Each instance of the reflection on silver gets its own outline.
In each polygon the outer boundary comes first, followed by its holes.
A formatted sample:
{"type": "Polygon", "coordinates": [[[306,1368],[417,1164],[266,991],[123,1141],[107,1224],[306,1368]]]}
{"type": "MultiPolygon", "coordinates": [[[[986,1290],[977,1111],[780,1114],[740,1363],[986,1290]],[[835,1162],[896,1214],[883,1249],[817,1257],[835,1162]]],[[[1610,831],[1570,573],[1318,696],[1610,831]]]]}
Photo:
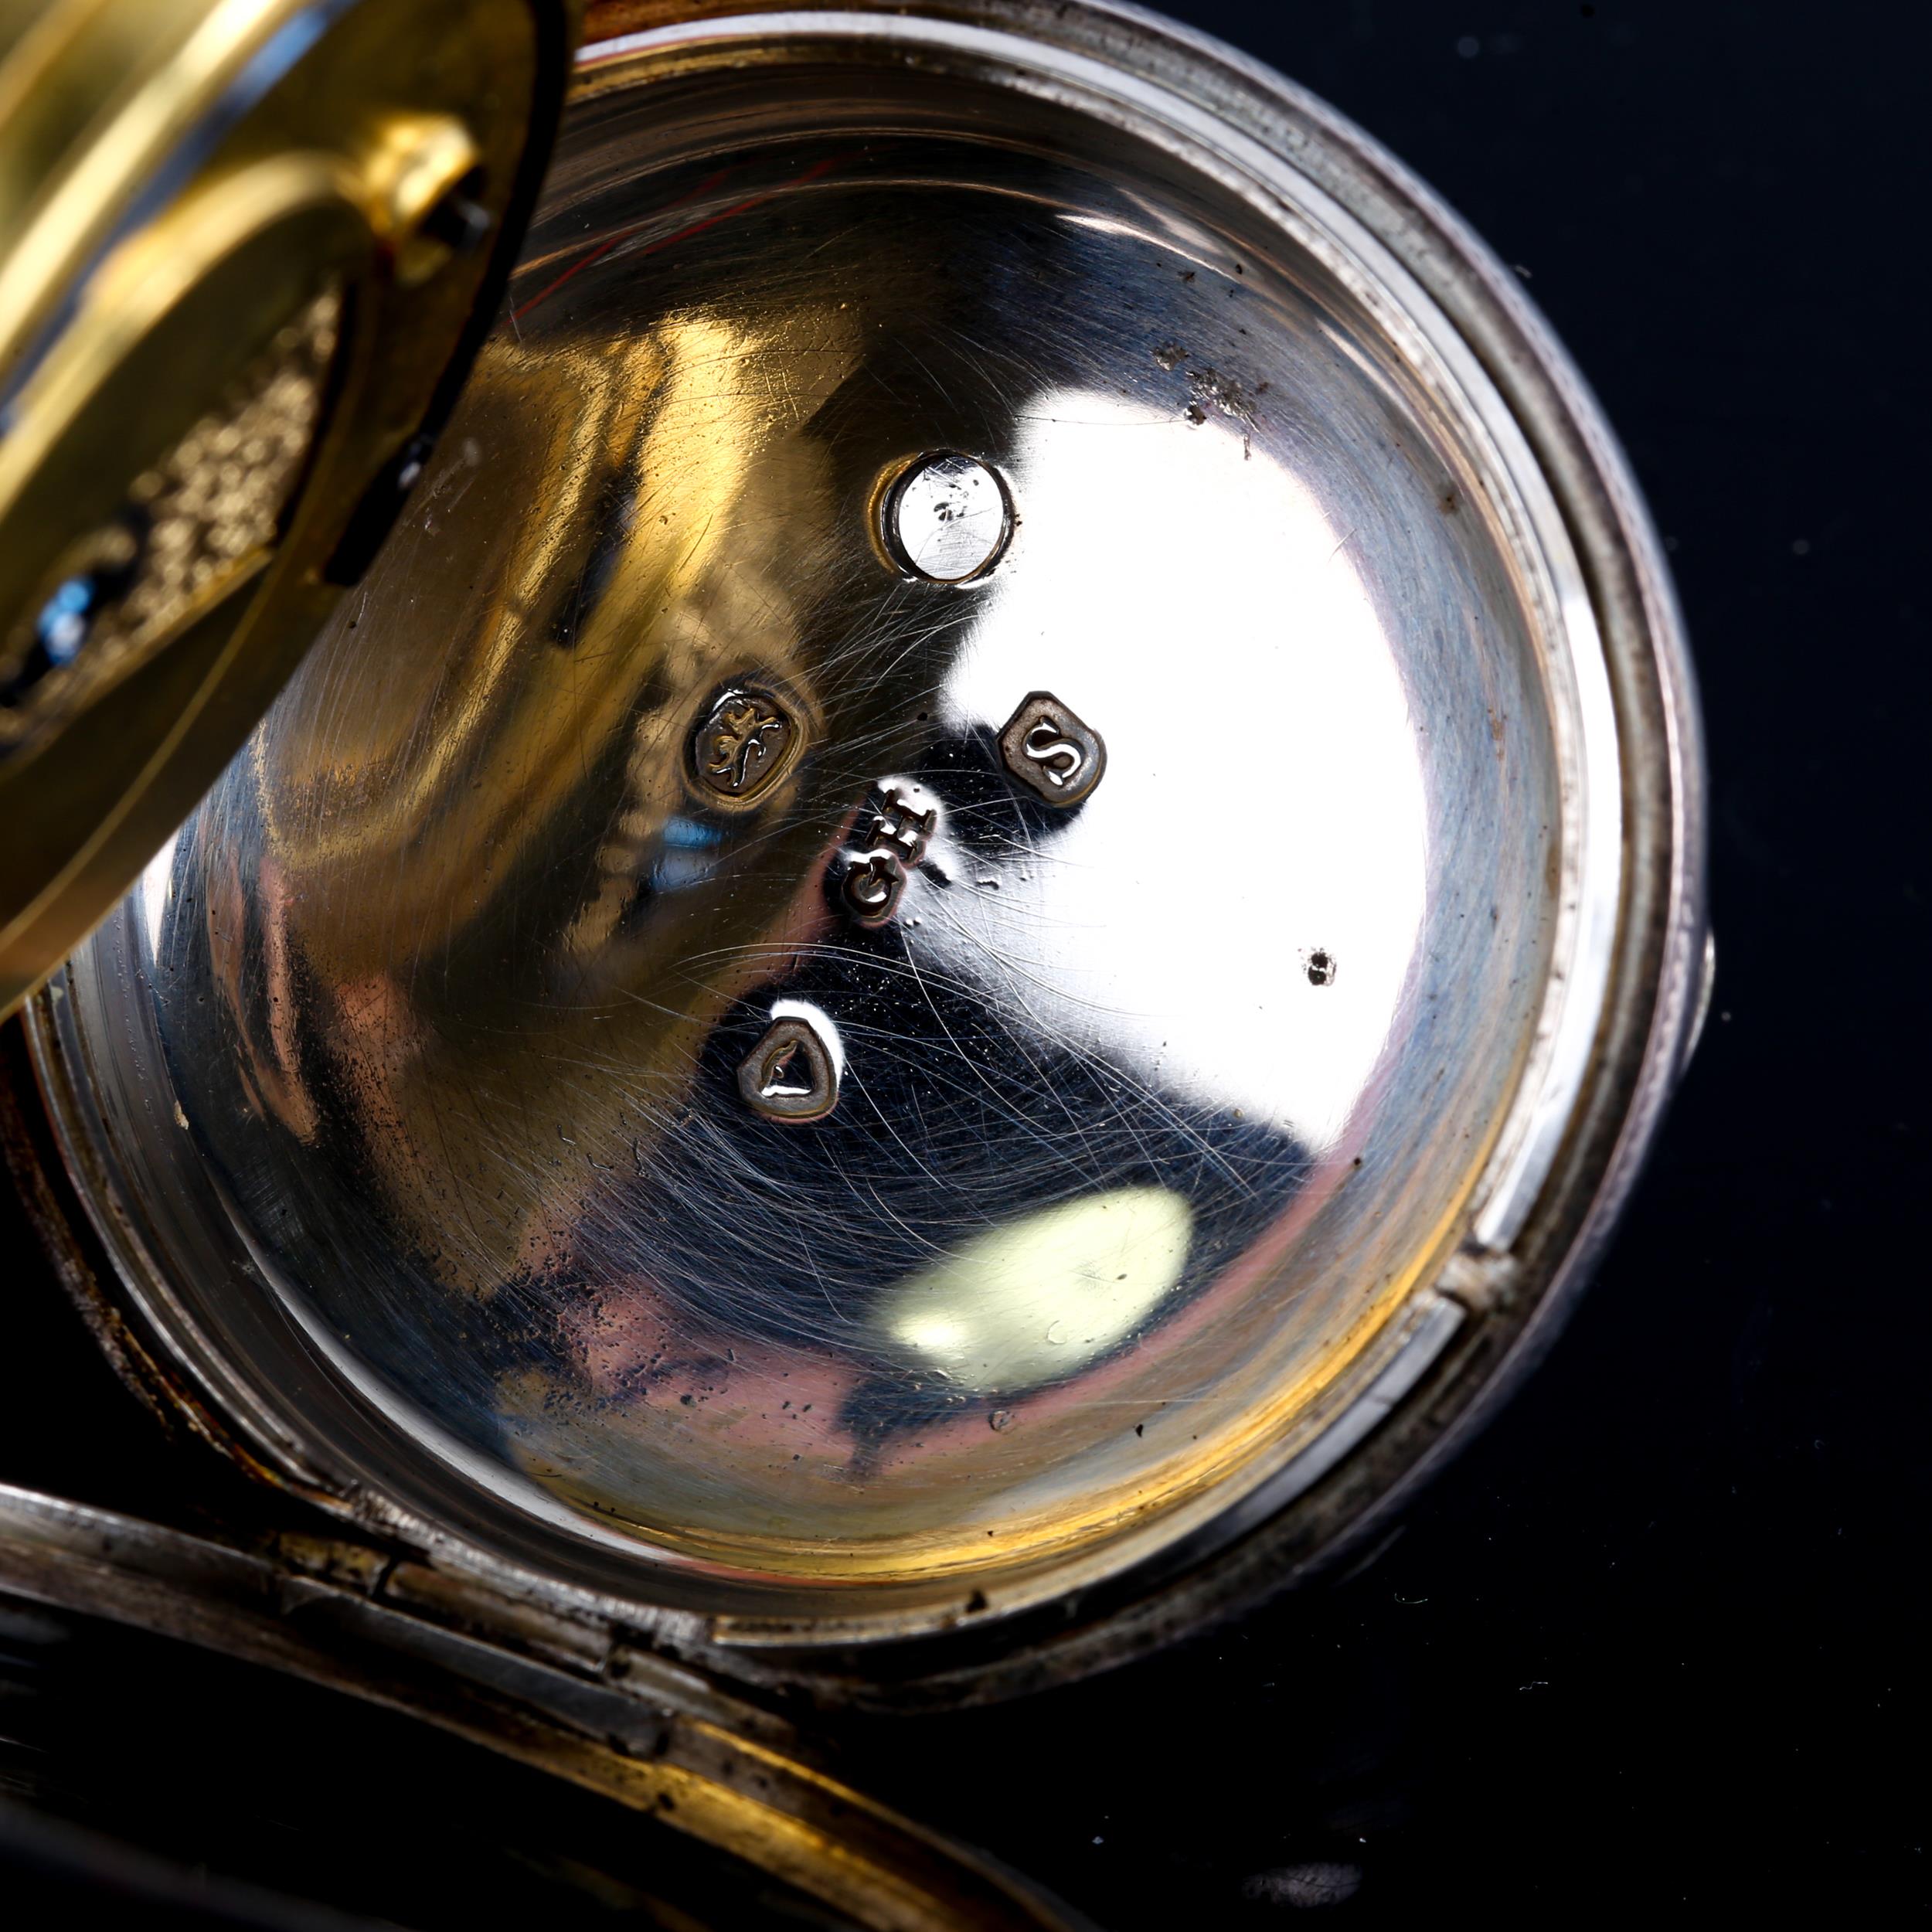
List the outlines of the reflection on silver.
{"type": "Polygon", "coordinates": [[[1101,736],[1050,692],[1031,692],[1009,719],[999,736],[1001,753],[1007,770],[1049,804],[1066,807],[1080,803],[1096,788],[1105,771],[1106,751],[1101,736]]]}
{"type": "Polygon", "coordinates": [[[984,575],[998,561],[1009,539],[1012,512],[1004,484],[987,465],[968,456],[946,451],[917,458],[888,492],[883,515],[888,546],[903,566],[920,577],[942,583],[960,583],[984,575]]]}
{"type": "Polygon", "coordinates": [[[821,1121],[835,1109],[838,1100],[838,1071],[834,1052],[811,1020],[800,1016],[777,1019],[739,1066],[736,1077],[740,1092],[749,1105],[767,1118],[790,1124],[821,1121]]]}
{"type": "MultiPolygon", "coordinates": [[[[406,522],[338,624],[121,918],[75,964],[60,1019],[90,1065],[150,1253],[311,1435],[425,1515],[599,1587],[719,1601],[931,1609],[969,1579],[1035,1590],[1062,1561],[1115,1566],[1255,1496],[1410,1331],[1539,1053],[1570,903],[1617,903],[1617,879],[1579,880],[1580,790],[1616,808],[1579,690],[1594,638],[1563,526],[1481,369],[1372,243],[1283,165],[1257,196],[1186,145],[1137,145],[1134,98],[1099,119],[971,63],[735,63],[719,36],[612,60],[566,141],[522,284],[406,522]],[[341,1339],[355,1395],[276,1360],[279,1321],[341,1339]],[[489,1473],[434,1487],[413,1450],[434,1437],[489,1473]],[[966,468],[895,468],[943,437],[966,468]],[[576,1517],[602,1539],[590,1554],[554,1528],[576,1517]],[[720,116],[745,135],[719,170],[720,116]]],[[[936,49],[950,24],[869,16],[936,49]]],[[[859,35],[855,15],[784,29],[859,35]]]]}
{"type": "Polygon", "coordinates": [[[978,1396],[1014,1395],[1076,1376],[1087,1365],[1109,1355],[1152,1320],[1185,1272],[1195,1216],[1185,1198],[1169,1189],[1145,1185],[1115,1189],[1035,1211],[994,1226],[901,1282],[880,1301],[870,1322],[882,1352],[902,1358],[911,1370],[943,1377],[951,1387],[978,1396]]]}

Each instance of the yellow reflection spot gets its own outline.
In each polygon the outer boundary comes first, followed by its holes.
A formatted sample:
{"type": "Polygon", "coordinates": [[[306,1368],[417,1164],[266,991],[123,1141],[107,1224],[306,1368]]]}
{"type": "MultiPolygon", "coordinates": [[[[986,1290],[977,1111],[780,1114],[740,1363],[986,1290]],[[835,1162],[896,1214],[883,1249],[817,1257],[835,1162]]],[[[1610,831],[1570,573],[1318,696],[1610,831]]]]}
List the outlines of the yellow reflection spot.
{"type": "Polygon", "coordinates": [[[1010,1393],[1064,1376],[1111,1349],[1134,1332],[1179,1281],[1189,1252],[1193,1213],[1176,1192],[1151,1186],[1122,1189],[1044,1209],[975,1239],[951,1256],[893,1287],[872,1319],[879,1347],[911,1368],[943,1373],[968,1392],[1010,1393]]]}

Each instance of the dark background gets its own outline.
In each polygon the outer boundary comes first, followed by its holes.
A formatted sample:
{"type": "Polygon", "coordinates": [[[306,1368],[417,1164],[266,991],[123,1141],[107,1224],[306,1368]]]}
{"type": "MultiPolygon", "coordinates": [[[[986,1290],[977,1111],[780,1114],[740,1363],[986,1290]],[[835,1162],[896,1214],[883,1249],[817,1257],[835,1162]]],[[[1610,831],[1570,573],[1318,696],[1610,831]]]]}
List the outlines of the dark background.
{"type": "Polygon", "coordinates": [[[1628,1218],[1565,1338],[1522,1394],[1430,1492],[1381,1559],[1342,1586],[1281,1601],[1218,1639],[1026,1705],[874,1740],[873,1775],[904,1808],[979,1839],[1119,1931],[1281,1923],[1304,1900],[1355,1889],[1320,1922],[1413,1926],[1438,1914],[1505,1923],[1581,1911],[1895,1924],[1925,1910],[1927,1436],[1927,9],[1903,4],[1798,7],[1700,0],[1590,5],[1437,0],[1170,0],[1165,10],[1265,60],[1352,117],[1440,191],[1522,273],[1623,437],[1672,556],[1702,688],[1711,762],[1716,992],[1708,1032],[1628,1218]]]}
{"type": "MultiPolygon", "coordinates": [[[[1926,1189],[1927,944],[1926,516],[1927,10],[1920,5],[1440,0],[1170,0],[1168,10],[1267,60],[1354,117],[1441,192],[1527,280],[1624,437],[1672,554],[1702,682],[1711,757],[1716,998],[1701,1051],[1598,1281],[1546,1366],[1366,1569],[1177,1651],[1090,1683],[982,1713],[880,1725],[848,1737],[846,1771],[909,1813],[983,1844],[1118,1932],[1318,1922],[1412,1927],[1440,1916],[1505,1925],[1591,1913],[1889,1926],[1924,1913],[1927,1695],[1927,1271],[1917,1236],[1926,1189]]],[[[138,1640],[100,1632],[62,1691],[12,1702],[0,1786],[52,1791],[127,1766],[118,1815],[226,1870],[417,1922],[546,1922],[535,1875],[579,1855],[511,1774],[430,1767],[433,1742],[403,1747],[372,1713],[328,1720],[298,1688],[239,1690],[140,1660],[138,1640]],[[264,1807],[355,1828],[286,1842],[258,1822],[264,1807]]],[[[0,1477],[140,1507],[180,1488],[177,1475],[43,1279],[12,1305],[0,1477]],[[63,1440],[32,1393],[94,1377],[104,1389],[84,1441],[63,1440]]],[[[166,1886],[35,1844],[0,1843],[0,1896],[32,1922],[101,1906],[73,1888],[122,1886],[139,1923],[206,1923],[201,1894],[170,1920],[166,1886]]],[[[0,1693],[48,1675],[30,1618],[0,1628],[0,1693]]],[[[606,1852],[638,1830],[583,1819],[606,1852]]]]}

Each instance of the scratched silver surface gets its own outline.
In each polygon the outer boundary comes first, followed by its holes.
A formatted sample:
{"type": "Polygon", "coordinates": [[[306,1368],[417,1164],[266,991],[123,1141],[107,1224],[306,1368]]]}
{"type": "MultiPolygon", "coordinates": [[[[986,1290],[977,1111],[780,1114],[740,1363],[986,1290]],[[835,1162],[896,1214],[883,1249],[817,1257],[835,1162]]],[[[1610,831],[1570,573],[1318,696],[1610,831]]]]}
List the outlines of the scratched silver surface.
{"type": "Polygon", "coordinates": [[[1563,642],[1545,560],[1471,405],[1361,264],[1344,274],[1311,213],[1272,217],[1169,150],[965,73],[800,59],[774,69],[639,60],[577,106],[507,313],[398,536],[241,757],[67,976],[70,1019],[145,1249],[216,1346],[244,1355],[280,1322],[305,1352],[274,1393],[296,1439],[343,1390],[405,1498],[410,1444],[452,1494],[650,1567],[829,1584],[995,1573],[1186,1512],[1260,1471],[1405,1315],[1420,1272],[1454,1235],[1530,1045],[1555,943],[1563,642]],[[988,464],[1011,495],[1012,540],[987,575],[956,585],[913,577],[881,539],[880,502],[908,462],[940,451],[988,464]],[[770,788],[730,801],[692,781],[691,741],[723,692],[743,687],[783,708],[800,750],[770,788]],[[1031,692],[1052,693],[1105,739],[1104,780],[1056,810],[1002,768],[998,733],[1031,692]],[[815,1121],[768,1118],[747,1104],[737,1072],[777,1019],[804,1019],[839,1062],[836,1107],[815,1121]],[[936,818],[886,923],[856,924],[837,891],[855,837],[893,790],[936,818]]]}

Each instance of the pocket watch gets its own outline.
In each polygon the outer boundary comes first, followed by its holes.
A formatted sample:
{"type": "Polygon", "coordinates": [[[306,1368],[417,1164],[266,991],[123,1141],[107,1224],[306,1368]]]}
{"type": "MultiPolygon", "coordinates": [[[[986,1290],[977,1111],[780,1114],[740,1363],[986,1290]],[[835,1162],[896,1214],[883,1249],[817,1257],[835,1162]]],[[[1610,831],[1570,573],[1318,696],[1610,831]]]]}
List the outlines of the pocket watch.
{"type": "Polygon", "coordinates": [[[0,37],[0,949],[9,1161],[39,1240],[127,1381],[252,1480],[175,1519],[24,1488],[0,1492],[0,1590],[356,1692],[631,1806],[868,1926],[1073,1923],[1027,1884],[841,1784],[815,1753],[818,1715],[1013,1698],[1131,1658],[1358,1553],[1547,1342],[1617,1211],[1691,1043],[1707,978],[1697,718],[1672,593],[1641,503],[1597,408],[1510,273],[1358,129],[1274,74],[1134,8],[1012,0],[766,7],[730,0],[56,0],[7,9],[0,37]]]}

